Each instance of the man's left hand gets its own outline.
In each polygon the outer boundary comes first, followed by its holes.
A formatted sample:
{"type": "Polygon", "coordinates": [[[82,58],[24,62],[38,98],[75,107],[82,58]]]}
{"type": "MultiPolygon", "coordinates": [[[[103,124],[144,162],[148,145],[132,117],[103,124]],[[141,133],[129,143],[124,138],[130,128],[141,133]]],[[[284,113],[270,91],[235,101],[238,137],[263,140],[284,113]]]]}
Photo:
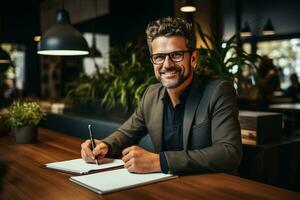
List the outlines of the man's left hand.
{"type": "Polygon", "coordinates": [[[122,155],[123,153],[123,157],[122,159],[125,164],[124,165],[124,166],[129,172],[142,173],[161,172],[159,154],[157,154],[147,151],[144,149],[138,146],[132,146],[123,150],[122,155]]]}

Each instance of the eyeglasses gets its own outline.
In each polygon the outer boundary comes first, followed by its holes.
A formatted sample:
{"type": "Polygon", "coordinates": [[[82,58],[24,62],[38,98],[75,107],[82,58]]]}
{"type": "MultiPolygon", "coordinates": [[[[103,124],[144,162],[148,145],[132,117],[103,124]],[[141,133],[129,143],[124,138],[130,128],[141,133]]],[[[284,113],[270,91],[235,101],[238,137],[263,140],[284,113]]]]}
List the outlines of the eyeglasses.
{"type": "Polygon", "coordinates": [[[164,63],[166,56],[170,56],[168,57],[174,62],[179,62],[183,60],[184,58],[184,53],[191,52],[193,51],[191,50],[186,50],[184,51],[176,51],[168,53],[164,53],[152,54],[150,57],[150,59],[153,64],[160,65],[164,63]]]}

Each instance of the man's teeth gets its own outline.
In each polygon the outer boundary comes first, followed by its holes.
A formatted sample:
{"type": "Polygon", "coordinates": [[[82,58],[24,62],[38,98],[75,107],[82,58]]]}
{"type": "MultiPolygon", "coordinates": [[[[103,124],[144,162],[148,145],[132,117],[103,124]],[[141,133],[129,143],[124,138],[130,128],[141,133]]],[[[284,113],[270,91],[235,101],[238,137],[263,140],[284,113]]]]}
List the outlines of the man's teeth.
{"type": "Polygon", "coordinates": [[[178,72],[176,71],[170,71],[166,72],[161,73],[163,74],[172,75],[172,74],[176,74],[178,72]]]}

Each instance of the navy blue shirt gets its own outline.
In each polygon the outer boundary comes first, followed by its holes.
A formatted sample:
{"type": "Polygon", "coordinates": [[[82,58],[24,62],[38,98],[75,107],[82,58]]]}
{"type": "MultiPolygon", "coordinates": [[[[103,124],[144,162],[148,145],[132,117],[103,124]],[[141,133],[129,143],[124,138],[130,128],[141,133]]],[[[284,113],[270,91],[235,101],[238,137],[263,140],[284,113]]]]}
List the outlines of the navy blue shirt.
{"type": "Polygon", "coordinates": [[[161,168],[163,173],[168,173],[169,169],[165,156],[163,152],[164,151],[178,151],[183,150],[183,137],[182,139],[183,131],[183,122],[185,106],[186,100],[190,90],[190,84],[182,93],[179,97],[180,103],[173,107],[172,102],[167,91],[166,90],[164,96],[162,99],[164,106],[163,126],[162,145],[162,152],[160,152],[160,162],[161,168]]]}

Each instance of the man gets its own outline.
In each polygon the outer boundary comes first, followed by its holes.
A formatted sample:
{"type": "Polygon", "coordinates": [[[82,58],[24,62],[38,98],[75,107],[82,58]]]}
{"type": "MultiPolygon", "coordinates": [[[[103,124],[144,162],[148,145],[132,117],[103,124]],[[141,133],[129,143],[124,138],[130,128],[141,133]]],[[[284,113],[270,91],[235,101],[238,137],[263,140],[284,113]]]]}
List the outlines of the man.
{"type": "Polygon", "coordinates": [[[286,92],[287,96],[291,97],[293,102],[300,102],[300,85],[297,74],[295,73],[294,73],[290,75],[290,80],[291,84],[288,88],[286,92]]]}
{"type": "Polygon", "coordinates": [[[91,152],[91,143],[88,139],[82,145],[81,154],[83,159],[88,162],[95,162],[95,155],[101,163],[104,157],[113,157],[122,155],[123,160],[128,171],[138,173],[160,172],[178,174],[184,174],[206,172],[224,172],[235,173],[241,159],[241,142],[240,129],[237,114],[235,91],[230,82],[212,79],[202,76],[196,76],[193,71],[198,54],[196,50],[196,41],[192,26],[181,19],[177,18],[166,17],[149,23],[147,30],[147,39],[155,74],[160,83],[151,85],[145,92],[139,106],[131,117],[115,132],[101,141],[97,140],[95,149],[91,152]],[[141,138],[149,132],[155,151],[149,152],[136,145],[141,138]]]}

